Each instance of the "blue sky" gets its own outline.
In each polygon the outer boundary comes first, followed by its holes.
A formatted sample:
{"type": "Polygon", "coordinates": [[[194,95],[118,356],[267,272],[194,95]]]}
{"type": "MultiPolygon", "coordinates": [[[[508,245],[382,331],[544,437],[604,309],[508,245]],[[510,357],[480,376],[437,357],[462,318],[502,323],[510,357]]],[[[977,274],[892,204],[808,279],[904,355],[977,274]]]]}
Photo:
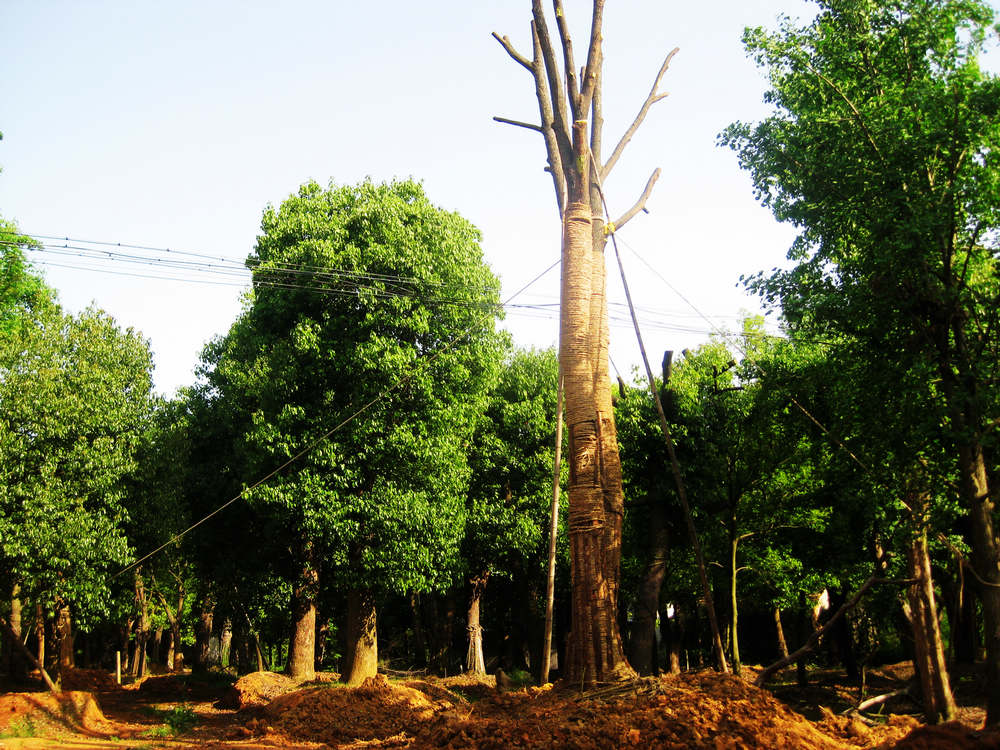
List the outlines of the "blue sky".
{"type": "MultiPolygon", "coordinates": [[[[0,214],[30,233],[165,247],[242,260],[253,247],[264,205],[278,203],[307,179],[345,183],[413,176],[423,181],[432,202],[463,214],[483,231],[486,257],[510,295],[558,258],[559,221],[538,135],[492,122],[494,114],[529,121],[537,118],[531,80],[489,35],[497,30],[528,52],[529,0],[405,2],[130,2],[6,0],[0,8],[5,50],[0,60],[0,214]]],[[[605,149],[608,153],[645,97],[663,58],[675,46],[681,48],[660,86],[671,95],[656,106],[605,186],[613,214],[631,205],[655,166],[664,170],[648,209],[619,234],[650,352],[697,346],[711,328],[688,303],[722,327],[733,328],[741,309],[756,310],[756,302],[736,287],[738,276],[781,264],[793,234],[757,205],[733,154],[715,145],[716,134],[730,122],[763,116],[763,78],[743,54],[739,38],[745,25],[773,26],[779,12],[806,19],[812,10],[806,3],[753,0],[688,3],[624,0],[607,4],[605,31],[605,149]],[[670,284],[641,264],[634,250],[670,284]]],[[[165,394],[193,381],[192,371],[204,342],[227,329],[239,311],[241,287],[146,278],[48,266],[43,271],[69,309],[94,303],[150,339],[156,360],[156,384],[165,394]]],[[[512,313],[505,324],[521,345],[547,346],[557,339],[556,317],[512,313]]],[[[612,358],[625,377],[639,359],[632,329],[623,321],[612,328],[612,358]]],[[[557,302],[557,272],[552,272],[518,302],[557,302]]],[[[566,11],[583,36],[589,16],[588,2],[569,0],[566,11]]],[[[609,291],[613,303],[624,299],[617,284],[609,291]]]]}

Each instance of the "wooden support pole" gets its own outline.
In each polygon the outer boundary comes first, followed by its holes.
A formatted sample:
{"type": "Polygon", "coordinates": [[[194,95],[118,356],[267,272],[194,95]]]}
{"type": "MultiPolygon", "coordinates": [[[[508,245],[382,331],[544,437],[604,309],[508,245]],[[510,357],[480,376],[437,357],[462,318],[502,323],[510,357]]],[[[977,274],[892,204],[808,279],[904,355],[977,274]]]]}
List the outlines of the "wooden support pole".
{"type": "Polygon", "coordinates": [[[563,388],[564,382],[560,371],[558,382],[555,449],[553,467],[553,485],[550,518],[550,531],[546,593],[546,606],[540,684],[548,683],[550,669],[553,622],[556,550],[558,524],[561,466],[561,456],[563,425],[563,388]]]}

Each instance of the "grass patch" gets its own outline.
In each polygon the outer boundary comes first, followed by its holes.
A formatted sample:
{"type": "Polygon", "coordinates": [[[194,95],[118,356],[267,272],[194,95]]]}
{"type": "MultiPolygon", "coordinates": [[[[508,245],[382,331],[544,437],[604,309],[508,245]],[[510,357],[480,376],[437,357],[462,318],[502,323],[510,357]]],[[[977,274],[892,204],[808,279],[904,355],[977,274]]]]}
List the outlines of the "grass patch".
{"type": "Polygon", "coordinates": [[[197,724],[198,718],[192,708],[184,703],[167,710],[160,710],[152,708],[146,710],[163,721],[163,725],[149,729],[143,735],[152,738],[170,737],[186,733],[197,724]]]}
{"type": "Polygon", "coordinates": [[[23,717],[23,718],[12,721],[6,730],[0,732],[0,738],[32,738],[36,736],[37,730],[34,723],[30,717],[23,717]]]}

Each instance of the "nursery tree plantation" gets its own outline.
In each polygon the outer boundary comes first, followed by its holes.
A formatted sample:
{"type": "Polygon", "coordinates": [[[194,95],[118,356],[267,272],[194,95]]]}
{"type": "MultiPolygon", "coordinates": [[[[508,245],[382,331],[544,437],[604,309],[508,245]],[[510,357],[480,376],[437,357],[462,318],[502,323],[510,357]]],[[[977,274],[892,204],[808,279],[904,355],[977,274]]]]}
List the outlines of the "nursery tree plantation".
{"type": "MultiPolygon", "coordinates": [[[[879,723],[864,712],[900,698],[928,724],[952,721],[974,704],[987,725],[1000,724],[1000,546],[996,510],[1000,417],[1000,81],[982,62],[999,34],[993,7],[980,0],[816,0],[814,20],[745,30],[745,51],[767,80],[770,115],[753,122],[732,111],[718,145],[745,170],[758,200],[798,233],[781,268],[719,268],[720,283],[742,282],[782,324],[782,335],[769,334],[762,316],[745,315],[738,335],[714,335],[690,350],[650,352],[655,382],[609,368],[605,256],[623,223],[640,220],[658,170],[620,217],[607,215],[603,184],[635,132],[662,98],[674,52],[669,52],[626,131],[602,157],[604,0],[592,0],[587,17],[559,2],[526,6],[530,49],[495,34],[503,53],[532,78],[539,122],[500,121],[541,135],[562,227],[559,349],[525,349],[500,327],[505,304],[474,224],[438,204],[417,178],[321,184],[310,179],[278,204],[263,206],[241,311],[227,330],[205,344],[196,380],[168,399],[153,392],[150,344],[94,305],[71,315],[29,260],[33,242],[10,217],[0,221],[0,682],[10,689],[91,667],[136,682],[151,674],[193,674],[230,681],[251,673],[283,672],[296,684],[322,679],[371,688],[377,675],[490,679],[507,691],[537,682],[550,655],[556,688],[592,697],[652,695],[650,676],[733,669],[725,684],[797,695],[796,709],[810,711],[808,687],[839,679],[859,727],[879,723]],[[865,705],[873,670],[911,663],[912,682],[865,705]],[[557,534],[552,650],[543,656],[549,533],[557,534]],[[569,17],[591,25],[574,49],[569,17]],[[560,491],[567,500],[550,529],[550,508],[560,491]],[[566,429],[556,433],[563,387],[566,429]]],[[[470,165],[469,191],[490,185],[470,165]]],[[[641,745],[638,725],[621,740],[641,745]]]]}

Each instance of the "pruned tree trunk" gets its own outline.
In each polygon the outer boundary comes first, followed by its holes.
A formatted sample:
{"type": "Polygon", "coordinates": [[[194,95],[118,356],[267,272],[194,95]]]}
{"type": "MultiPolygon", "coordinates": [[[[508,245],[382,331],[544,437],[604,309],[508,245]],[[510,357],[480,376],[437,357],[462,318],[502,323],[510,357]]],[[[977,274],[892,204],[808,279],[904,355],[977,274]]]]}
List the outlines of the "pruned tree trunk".
{"type": "Polygon", "coordinates": [[[313,558],[313,545],[306,543],[302,557],[304,562],[297,584],[294,589],[292,603],[292,633],[290,638],[287,671],[292,678],[299,680],[312,680],[315,676],[316,599],[318,594],[319,576],[318,566],[313,558]]]}
{"type": "MultiPolygon", "coordinates": [[[[543,136],[563,226],[560,344],[560,366],[565,385],[565,410],[569,439],[569,525],[572,587],[571,606],[572,626],[565,675],[571,682],[585,685],[633,677],[635,673],[625,659],[617,618],[623,496],[607,359],[608,331],[603,250],[605,234],[597,182],[607,176],[653,103],[664,97],[655,91],[670,59],[669,55],[637,117],[605,164],[601,159],[601,85],[603,0],[594,0],[586,65],[578,72],[562,0],[554,1],[562,61],[560,65],[540,0],[532,0],[532,59],[518,53],[507,38],[494,35],[511,57],[533,75],[541,120],[540,126],[496,118],[502,121],[537,131],[543,136]]],[[[636,214],[639,205],[618,220],[619,226],[636,214]]],[[[644,203],[655,176],[643,196],[644,203]]]]}
{"type": "Polygon", "coordinates": [[[366,679],[376,676],[378,665],[376,607],[373,593],[366,590],[353,590],[348,595],[348,614],[347,655],[344,680],[349,687],[359,685],[366,679]]]}
{"type": "Polygon", "coordinates": [[[482,599],[489,577],[489,571],[484,571],[470,581],[471,587],[467,619],[468,646],[465,663],[466,671],[470,673],[484,675],[486,672],[483,647],[482,629],[480,620],[482,599]]]}

